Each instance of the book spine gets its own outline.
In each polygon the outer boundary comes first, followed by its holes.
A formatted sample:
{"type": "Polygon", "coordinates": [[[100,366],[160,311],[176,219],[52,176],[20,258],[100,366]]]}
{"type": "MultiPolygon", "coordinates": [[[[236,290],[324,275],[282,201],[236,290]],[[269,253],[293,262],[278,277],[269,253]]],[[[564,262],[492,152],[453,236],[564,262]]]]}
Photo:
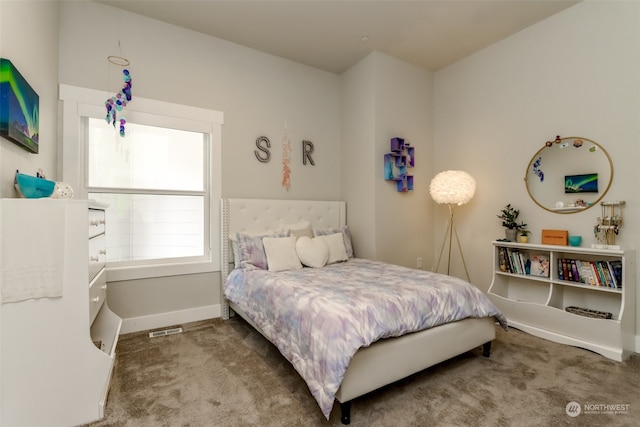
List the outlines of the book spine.
{"type": "Polygon", "coordinates": [[[498,252],[498,267],[501,271],[506,272],[508,271],[508,267],[507,265],[505,253],[505,249],[503,247],[499,247],[497,248],[498,252]]]}
{"type": "Polygon", "coordinates": [[[591,269],[589,263],[586,261],[580,260],[576,261],[580,277],[580,282],[589,285],[595,285],[594,279],[591,273],[591,269]]]}
{"type": "Polygon", "coordinates": [[[564,275],[563,262],[561,258],[558,258],[557,262],[557,266],[558,276],[559,280],[564,280],[564,275]]]}
{"type": "Polygon", "coordinates": [[[567,264],[567,259],[563,258],[562,259],[562,264],[563,280],[570,281],[571,279],[570,275],[569,274],[569,270],[567,264]]]}
{"type": "Polygon", "coordinates": [[[623,287],[623,285],[622,262],[619,260],[614,260],[610,262],[610,263],[612,267],[614,276],[615,276],[616,280],[617,286],[619,289],[623,287]]]}
{"type": "Polygon", "coordinates": [[[615,286],[612,281],[611,275],[609,271],[607,263],[604,261],[600,261],[600,264],[603,271],[603,275],[605,279],[606,285],[611,288],[615,288],[615,286]]]}
{"type": "Polygon", "coordinates": [[[527,252],[522,252],[518,255],[520,255],[520,259],[521,267],[522,274],[529,275],[530,273],[530,261],[529,256],[527,252]]]}
{"type": "Polygon", "coordinates": [[[589,263],[593,272],[594,277],[598,286],[603,286],[603,284],[599,273],[595,263],[591,261],[589,261],[589,263]]]}
{"type": "Polygon", "coordinates": [[[576,261],[577,260],[574,259],[570,260],[571,266],[571,274],[573,281],[578,282],[580,282],[580,278],[579,273],[577,267],[576,261]]]}
{"type": "Polygon", "coordinates": [[[609,271],[610,276],[612,281],[612,286],[613,288],[617,288],[619,287],[615,272],[614,271],[613,266],[610,261],[607,261],[607,267],[609,271]]]}
{"type": "Polygon", "coordinates": [[[566,270],[567,268],[566,279],[564,280],[573,281],[574,281],[571,265],[571,259],[566,259],[565,262],[566,270]]]}
{"type": "Polygon", "coordinates": [[[512,252],[510,248],[505,248],[507,262],[507,266],[509,273],[515,273],[513,266],[512,256],[512,252]]]}
{"type": "Polygon", "coordinates": [[[601,286],[607,287],[606,278],[605,280],[604,272],[600,263],[601,262],[596,261],[595,263],[596,269],[598,273],[600,278],[601,286]]]}
{"type": "Polygon", "coordinates": [[[513,272],[516,274],[520,274],[519,267],[519,260],[518,251],[512,250],[511,253],[511,257],[513,272]]]}
{"type": "Polygon", "coordinates": [[[597,282],[590,262],[588,261],[583,261],[583,264],[585,272],[587,279],[586,283],[587,283],[592,286],[597,286],[597,282]]]}

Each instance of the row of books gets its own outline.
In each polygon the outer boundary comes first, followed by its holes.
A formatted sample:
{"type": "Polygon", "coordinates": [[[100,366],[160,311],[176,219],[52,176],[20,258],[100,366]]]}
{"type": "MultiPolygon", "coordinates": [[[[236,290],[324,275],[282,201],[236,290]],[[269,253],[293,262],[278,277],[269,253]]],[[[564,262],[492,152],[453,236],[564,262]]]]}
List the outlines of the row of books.
{"type": "Polygon", "coordinates": [[[594,286],[599,286],[613,288],[622,288],[623,283],[622,278],[622,264],[621,260],[604,261],[589,261],[563,258],[559,258],[557,268],[558,274],[558,278],[562,280],[578,282],[594,286]]]}
{"type": "Polygon", "coordinates": [[[543,277],[549,277],[549,269],[550,263],[548,254],[538,254],[527,251],[521,251],[516,248],[498,247],[499,253],[499,266],[501,270],[510,273],[536,276],[543,277]]]}

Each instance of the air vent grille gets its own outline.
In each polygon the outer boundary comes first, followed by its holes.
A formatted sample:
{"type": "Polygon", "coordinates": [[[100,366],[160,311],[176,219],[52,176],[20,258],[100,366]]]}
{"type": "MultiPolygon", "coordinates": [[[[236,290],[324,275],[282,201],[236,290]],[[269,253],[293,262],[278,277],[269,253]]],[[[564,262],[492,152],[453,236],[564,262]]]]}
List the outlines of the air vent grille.
{"type": "Polygon", "coordinates": [[[176,328],[172,328],[168,329],[149,332],[149,338],[153,338],[158,337],[171,335],[178,334],[183,332],[183,330],[180,326],[176,328]]]}

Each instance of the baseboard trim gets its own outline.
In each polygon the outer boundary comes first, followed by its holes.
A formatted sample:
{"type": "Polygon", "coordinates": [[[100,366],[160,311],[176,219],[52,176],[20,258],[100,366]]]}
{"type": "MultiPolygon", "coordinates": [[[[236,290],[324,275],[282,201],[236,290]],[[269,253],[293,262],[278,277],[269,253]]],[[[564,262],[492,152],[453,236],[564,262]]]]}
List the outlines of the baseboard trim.
{"type": "Polygon", "coordinates": [[[148,330],[171,326],[179,324],[221,317],[221,309],[220,305],[211,305],[207,306],[170,312],[161,313],[152,315],[123,319],[120,334],[123,334],[148,330]]]}

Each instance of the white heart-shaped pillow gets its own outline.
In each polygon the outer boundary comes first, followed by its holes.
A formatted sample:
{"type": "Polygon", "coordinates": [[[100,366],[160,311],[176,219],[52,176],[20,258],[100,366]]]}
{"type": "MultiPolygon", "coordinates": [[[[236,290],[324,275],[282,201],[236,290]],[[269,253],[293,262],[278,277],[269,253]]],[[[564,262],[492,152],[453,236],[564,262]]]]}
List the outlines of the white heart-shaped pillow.
{"type": "Polygon", "coordinates": [[[329,258],[329,246],[324,240],[317,238],[312,239],[306,236],[302,236],[296,242],[296,251],[302,264],[309,267],[320,268],[325,266],[329,258]]]}

